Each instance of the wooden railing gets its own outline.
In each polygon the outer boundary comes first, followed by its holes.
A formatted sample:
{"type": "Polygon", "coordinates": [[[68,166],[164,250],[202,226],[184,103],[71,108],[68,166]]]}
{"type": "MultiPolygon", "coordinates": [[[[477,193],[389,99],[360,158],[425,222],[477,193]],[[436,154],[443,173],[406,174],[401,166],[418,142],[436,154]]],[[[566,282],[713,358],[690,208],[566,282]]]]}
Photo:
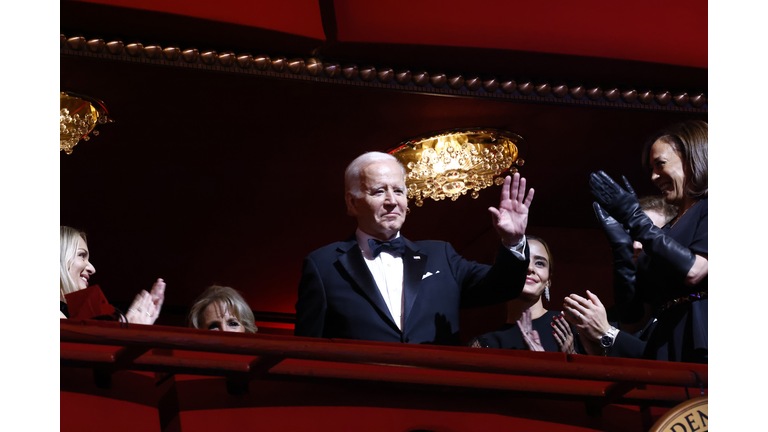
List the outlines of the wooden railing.
{"type": "MultiPolygon", "coordinates": [[[[92,394],[119,399],[121,395],[110,393],[113,375],[130,371],[152,372],[157,390],[181,374],[202,377],[224,377],[228,395],[247,395],[254,382],[285,381],[337,386],[353,383],[359,388],[379,389],[382,385],[425,392],[448,391],[459,395],[470,389],[474,394],[503,394],[538,399],[583,402],[587,416],[599,417],[604,407],[611,405],[634,405],[641,411],[651,406],[670,407],[706,392],[708,378],[706,365],[689,364],[550,353],[401,344],[254,334],[225,333],[172,327],[131,325],[127,328],[112,322],[61,320],[61,370],[72,368],[92,368],[95,386],[92,394]]],[[[88,392],[83,386],[63,381],[61,391],[88,392]]],[[[185,408],[179,407],[165,417],[177,415],[185,408]]],[[[171,423],[160,421],[164,430],[171,423]]],[[[197,410],[205,401],[196,400],[197,410]]],[[[303,405],[317,405],[312,399],[303,405]]],[[[642,429],[650,427],[647,420],[642,429]]]]}

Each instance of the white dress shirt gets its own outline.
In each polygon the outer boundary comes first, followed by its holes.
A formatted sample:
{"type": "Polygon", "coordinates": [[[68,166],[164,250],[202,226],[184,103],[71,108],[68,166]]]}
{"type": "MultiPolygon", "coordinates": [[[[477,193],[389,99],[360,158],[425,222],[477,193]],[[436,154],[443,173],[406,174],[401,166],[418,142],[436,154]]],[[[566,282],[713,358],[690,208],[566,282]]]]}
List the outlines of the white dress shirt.
{"type": "MultiPolygon", "coordinates": [[[[367,240],[376,238],[363,232],[358,228],[356,232],[356,237],[366,263],[396,325],[402,332],[403,324],[404,299],[403,294],[403,262],[401,254],[385,250],[381,251],[375,259],[372,254],[367,240]]],[[[522,240],[515,246],[508,249],[520,260],[524,260],[524,248],[527,240],[524,235],[522,240]]],[[[399,231],[394,238],[400,237],[399,231]]]]}
{"type": "MultiPolygon", "coordinates": [[[[367,241],[373,237],[363,232],[358,227],[356,234],[359,246],[363,254],[366,263],[383,298],[398,328],[402,331],[402,317],[404,305],[403,298],[403,266],[402,255],[398,253],[389,251],[383,251],[374,259],[367,241]]],[[[395,237],[396,238],[400,236],[399,231],[395,237]]]]}

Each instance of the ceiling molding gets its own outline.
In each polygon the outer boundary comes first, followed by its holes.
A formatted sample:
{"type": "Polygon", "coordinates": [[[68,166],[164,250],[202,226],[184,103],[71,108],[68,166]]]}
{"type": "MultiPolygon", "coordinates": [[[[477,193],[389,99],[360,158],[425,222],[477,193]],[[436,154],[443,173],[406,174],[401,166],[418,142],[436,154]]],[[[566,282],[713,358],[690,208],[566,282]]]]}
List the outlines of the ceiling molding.
{"type": "Polygon", "coordinates": [[[580,82],[567,82],[547,77],[513,77],[489,74],[428,72],[418,68],[393,68],[303,56],[296,57],[259,55],[229,51],[218,52],[213,50],[199,51],[195,48],[182,49],[177,46],[162,47],[156,44],[146,46],[139,42],[125,44],[120,40],[87,39],[82,36],[67,37],[60,34],[60,55],[81,56],[114,61],[135,62],[169,67],[190,68],[218,72],[246,74],[276,78],[328,83],[437,95],[577,106],[591,106],[621,109],[674,111],[694,113],[708,113],[707,94],[693,90],[677,90],[673,92],[664,88],[651,88],[640,85],[617,86],[605,83],[584,84],[580,82]]]}

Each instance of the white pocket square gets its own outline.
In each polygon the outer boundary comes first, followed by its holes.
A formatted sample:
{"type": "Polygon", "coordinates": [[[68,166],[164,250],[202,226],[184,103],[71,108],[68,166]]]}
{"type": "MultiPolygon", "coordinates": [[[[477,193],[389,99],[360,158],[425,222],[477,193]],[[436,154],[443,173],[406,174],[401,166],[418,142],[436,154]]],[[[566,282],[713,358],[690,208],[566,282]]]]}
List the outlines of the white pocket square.
{"type": "MultiPolygon", "coordinates": [[[[427,272],[427,273],[423,275],[422,280],[428,277],[433,275],[433,273],[429,272],[427,272]]],[[[436,271],[435,275],[436,274],[437,274],[441,271],[436,271]]]]}

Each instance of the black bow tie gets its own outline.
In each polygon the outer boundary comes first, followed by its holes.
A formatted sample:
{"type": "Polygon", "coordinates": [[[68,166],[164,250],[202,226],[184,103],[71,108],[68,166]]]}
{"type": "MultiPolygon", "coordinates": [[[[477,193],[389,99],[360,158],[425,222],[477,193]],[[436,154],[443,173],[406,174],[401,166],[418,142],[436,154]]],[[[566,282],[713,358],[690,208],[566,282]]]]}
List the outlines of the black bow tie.
{"type": "Polygon", "coordinates": [[[405,248],[405,243],[403,237],[398,237],[390,241],[382,241],[375,239],[369,239],[368,242],[371,252],[374,258],[375,258],[383,251],[395,252],[400,254],[400,255],[404,254],[405,248]]]}

